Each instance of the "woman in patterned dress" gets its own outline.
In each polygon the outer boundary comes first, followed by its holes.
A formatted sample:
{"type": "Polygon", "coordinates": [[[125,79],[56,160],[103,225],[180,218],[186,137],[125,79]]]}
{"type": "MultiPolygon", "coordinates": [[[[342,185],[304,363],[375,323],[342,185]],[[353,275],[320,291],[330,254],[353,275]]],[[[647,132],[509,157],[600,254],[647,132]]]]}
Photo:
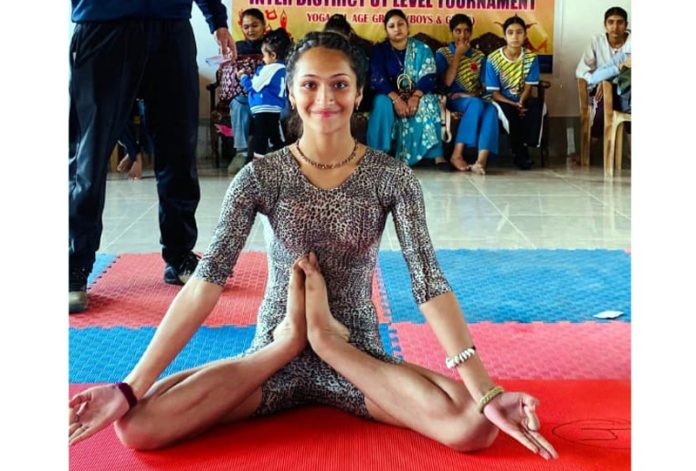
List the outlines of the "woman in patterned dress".
{"type": "Polygon", "coordinates": [[[361,100],[365,74],[364,64],[345,38],[337,33],[309,33],[296,47],[287,62],[289,97],[304,127],[298,142],[244,167],[230,184],[213,240],[190,280],[175,298],[143,356],[123,383],[90,388],[70,400],[70,443],[77,443],[114,421],[118,437],[128,448],[155,449],[198,434],[213,426],[255,416],[262,416],[304,404],[326,404],[365,418],[409,428],[462,452],[489,447],[500,428],[546,459],[557,456],[554,448],[538,433],[537,401],[526,393],[502,392],[494,386],[478,356],[470,352],[466,361],[459,357],[457,368],[464,382],[394,359],[384,352],[378,332],[377,315],[371,300],[371,281],[387,216],[391,214],[410,271],[415,298],[445,350],[454,357],[464,349],[473,352],[471,337],[457,301],[440,269],[426,228],[424,204],[420,186],[409,167],[385,154],[356,143],[350,132],[350,116],[361,100]],[[220,360],[156,380],[213,310],[258,213],[267,216],[273,234],[269,248],[269,280],[258,315],[256,335],[249,350],[238,357],[220,360]]]}
{"type": "Polygon", "coordinates": [[[387,37],[384,41],[375,45],[370,52],[370,82],[375,94],[373,109],[368,120],[367,143],[370,147],[385,152],[390,152],[395,142],[395,158],[410,165],[414,165],[422,159],[434,159],[438,169],[445,171],[453,170],[452,166],[445,160],[442,142],[440,110],[438,99],[434,94],[437,83],[435,60],[431,49],[423,42],[409,36],[408,22],[403,11],[393,8],[386,13],[383,21],[387,37]]]}

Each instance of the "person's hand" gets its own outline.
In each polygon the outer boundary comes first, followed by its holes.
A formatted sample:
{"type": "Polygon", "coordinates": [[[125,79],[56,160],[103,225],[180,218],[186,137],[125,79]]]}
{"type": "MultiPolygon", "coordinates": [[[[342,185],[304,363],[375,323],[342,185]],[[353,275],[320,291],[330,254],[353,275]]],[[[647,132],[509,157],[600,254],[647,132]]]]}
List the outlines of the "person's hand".
{"type": "Polygon", "coordinates": [[[534,453],[539,455],[548,460],[558,458],[558,454],[552,445],[539,433],[540,427],[540,422],[535,412],[540,402],[530,395],[522,392],[504,392],[487,404],[483,411],[485,416],[502,431],[508,434],[534,453]]]}
{"type": "Polygon", "coordinates": [[[516,103],[517,110],[518,114],[520,117],[524,117],[526,114],[527,110],[524,106],[524,103],[521,99],[520,101],[516,103]]]}
{"type": "Polygon", "coordinates": [[[400,96],[393,101],[394,108],[397,115],[397,116],[402,118],[404,117],[408,117],[408,104],[402,100],[400,96]]]}
{"type": "Polygon", "coordinates": [[[243,69],[239,70],[236,73],[237,78],[240,79],[245,75],[248,75],[247,71],[243,69]]]}
{"type": "Polygon", "coordinates": [[[232,60],[236,59],[237,55],[236,45],[229,31],[226,27],[221,27],[214,31],[213,35],[219,47],[221,55],[226,56],[230,55],[232,60]]]}
{"type": "Polygon", "coordinates": [[[470,47],[470,43],[468,39],[465,39],[461,38],[459,39],[458,39],[455,45],[455,47],[456,45],[455,54],[462,55],[467,51],[468,51],[470,47]]]}
{"type": "Polygon", "coordinates": [[[627,68],[631,68],[631,55],[627,55],[629,56],[621,63],[620,68],[621,69],[627,68]]]}
{"type": "Polygon", "coordinates": [[[594,96],[594,100],[596,104],[597,103],[601,101],[603,97],[603,87],[601,82],[597,85],[596,90],[596,92],[594,96]]]}
{"type": "Polygon", "coordinates": [[[420,100],[420,96],[413,94],[409,99],[407,103],[408,111],[407,117],[408,116],[414,116],[417,112],[420,100]]]}
{"type": "Polygon", "coordinates": [[[128,401],[115,384],[91,387],[75,396],[69,401],[69,446],[88,438],[117,420],[127,413],[129,409],[128,401]]]}

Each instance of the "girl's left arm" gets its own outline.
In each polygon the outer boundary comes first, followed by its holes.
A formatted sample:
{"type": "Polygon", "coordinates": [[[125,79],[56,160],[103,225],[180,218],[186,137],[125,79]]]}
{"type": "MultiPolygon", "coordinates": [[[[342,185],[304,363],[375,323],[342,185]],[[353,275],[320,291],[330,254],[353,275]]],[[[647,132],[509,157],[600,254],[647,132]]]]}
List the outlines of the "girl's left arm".
{"type": "MultiPolygon", "coordinates": [[[[404,166],[395,171],[396,175],[384,179],[392,190],[392,212],[395,228],[411,277],[411,282],[415,300],[442,347],[448,356],[453,356],[472,346],[473,342],[462,311],[450,286],[440,268],[427,227],[424,201],[420,184],[409,168],[404,166]]],[[[477,400],[490,390],[493,383],[478,355],[475,355],[458,367],[458,371],[473,398],[477,400]]]]}
{"type": "MultiPolygon", "coordinates": [[[[402,164],[383,179],[383,191],[388,194],[396,232],[411,275],[412,287],[416,301],[447,356],[453,356],[474,345],[463,314],[455,296],[440,269],[427,229],[424,202],[420,185],[410,169],[402,164]]],[[[546,459],[557,458],[558,454],[553,447],[540,433],[540,421],[536,413],[539,401],[528,394],[521,392],[508,392],[495,386],[477,353],[457,366],[458,372],[473,399],[479,406],[479,410],[497,427],[518,441],[532,452],[546,459]]]]}
{"type": "MultiPolygon", "coordinates": [[[[419,306],[430,327],[441,345],[445,351],[446,356],[451,357],[474,345],[469,329],[462,310],[454,293],[450,291],[433,298],[419,306]]],[[[478,402],[495,384],[486,370],[478,354],[458,365],[457,370],[473,399],[478,402]]],[[[443,364],[446,358],[442,358],[443,364]]]]}
{"type": "Polygon", "coordinates": [[[525,85],[522,93],[520,97],[520,106],[523,107],[526,100],[531,94],[532,87],[538,85],[540,81],[540,69],[539,58],[535,55],[530,66],[529,72],[525,78],[525,85]]]}

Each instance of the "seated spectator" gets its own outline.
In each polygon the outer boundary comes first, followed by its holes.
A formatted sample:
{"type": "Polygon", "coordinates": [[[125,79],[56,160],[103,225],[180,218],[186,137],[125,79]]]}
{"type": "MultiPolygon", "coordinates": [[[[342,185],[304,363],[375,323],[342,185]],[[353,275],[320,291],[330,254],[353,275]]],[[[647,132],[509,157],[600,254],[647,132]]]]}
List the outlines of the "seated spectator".
{"type": "MultiPolygon", "coordinates": [[[[249,74],[253,73],[259,65],[263,64],[261,46],[266,28],[266,23],[264,15],[261,11],[255,8],[250,8],[243,11],[241,28],[245,39],[236,42],[238,54],[236,61],[234,72],[244,71],[249,74]]],[[[251,112],[249,106],[247,93],[241,85],[235,81],[231,93],[233,97],[230,103],[230,114],[236,152],[240,157],[248,153],[248,137],[250,130],[251,112]]],[[[228,169],[229,173],[235,173],[242,164],[232,161],[228,169]]]]}
{"type": "Polygon", "coordinates": [[[449,25],[453,41],[437,51],[436,56],[438,76],[445,88],[447,97],[447,106],[450,110],[462,113],[455,139],[455,144],[450,163],[460,171],[472,171],[481,175],[485,174],[486,161],[490,152],[498,153],[499,128],[498,124],[497,109],[489,102],[482,99],[485,90],[481,80],[482,71],[485,70],[485,55],[469,45],[473,27],[472,20],[465,14],[456,14],[451,19],[449,25]],[[464,160],[463,153],[465,146],[478,148],[478,156],[476,162],[471,166],[464,160]]]}
{"type": "Polygon", "coordinates": [[[595,86],[605,80],[615,81],[616,85],[616,92],[620,99],[620,110],[629,113],[631,108],[630,101],[630,88],[631,62],[630,43],[623,50],[612,57],[611,63],[597,69],[590,75],[589,86],[595,86]]]}
{"type": "MultiPolygon", "coordinates": [[[[630,32],[628,28],[628,14],[622,7],[612,7],[605,12],[604,19],[605,32],[594,36],[585,51],[576,69],[576,77],[585,79],[589,84],[589,95],[593,97],[594,105],[593,121],[591,133],[593,137],[602,137],[604,130],[603,97],[602,87],[595,86],[602,80],[597,80],[598,75],[593,79],[592,74],[599,69],[615,64],[614,57],[620,53],[630,54],[631,46],[630,32]]],[[[618,95],[614,98],[615,108],[619,109],[622,101],[618,95]]],[[[625,60],[625,58],[620,60],[619,64],[625,60]]]]}
{"type": "MultiPolygon", "coordinates": [[[[369,70],[369,57],[371,49],[374,46],[372,42],[358,35],[347,20],[344,14],[334,14],[327,21],[324,27],[324,31],[331,31],[342,35],[348,39],[351,45],[356,47],[363,54],[365,65],[365,70],[369,70]]],[[[363,92],[363,98],[357,111],[371,111],[374,98],[374,92],[369,83],[366,83],[363,92]]]]}
{"type": "Polygon", "coordinates": [[[409,36],[409,28],[405,14],[400,9],[392,9],[387,12],[384,18],[384,24],[387,37],[384,41],[374,46],[370,55],[370,81],[375,94],[373,109],[368,120],[367,142],[369,146],[384,152],[391,152],[393,141],[396,141],[394,157],[410,165],[414,165],[422,159],[435,159],[437,168],[444,171],[452,171],[453,167],[443,158],[443,147],[441,137],[441,120],[438,99],[433,93],[436,87],[436,67],[432,51],[426,44],[409,36]]]}
{"type": "Polygon", "coordinates": [[[285,145],[280,124],[281,113],[286,108],[287,98],[287,93],[285,81],[286,73],[284,61],[292,44],[287,32],[283,29],[277,29],[270,32],[264,37],[261,50],[264,64],[256,69],[252,79],[245,70],[238,71],[238,77],[247,94],[252,117],[252,131],[253,135],[252,150],[254,158],[264,157],[268,151],[269,139],[274,150],[278,150],[285,145]]]}
{"type": "Polygon", "coordinates": [[[538,99],[530,96],[533,85],[538,85],[540,78],[540,67],[536,54],[523,47],[526,39],[526,24],[519,16],[513,16],[504,21],[503,28],[506,45],[490,54],[486,62],[485,82],[487,90],[491,92],[494,104],[499,110],[499,117],[504,127],[509,134],[510,143],[514,156],[514,164],[523,171],[531,169],[532,163],[527,146],[538,146],[541,138],[543,111],[543,103],[538,99]]]}

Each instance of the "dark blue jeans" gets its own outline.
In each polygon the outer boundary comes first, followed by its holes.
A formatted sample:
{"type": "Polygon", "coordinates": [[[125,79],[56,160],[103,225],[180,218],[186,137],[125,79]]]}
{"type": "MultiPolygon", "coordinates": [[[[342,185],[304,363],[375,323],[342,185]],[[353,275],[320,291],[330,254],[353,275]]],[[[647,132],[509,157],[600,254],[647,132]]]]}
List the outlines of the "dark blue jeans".
{"type": "Polygon", "coordinates": [[[156,158],[154,163],[159,201],[159,222],[163,257],[166,262],[175,264],[194,247],[197,237],[195,213],[200,197],[195,154],[197,136],[199,91],[195,41],[189,20],[154,20],[131,19],[108,22],[77,24],[70,47],[69,192],[69,261],[71,269],[92,267],[100,241],[109,157],[129,118],[136,96],[142,97],[145,103],[148,126],[152,134],[156,158]]]}

